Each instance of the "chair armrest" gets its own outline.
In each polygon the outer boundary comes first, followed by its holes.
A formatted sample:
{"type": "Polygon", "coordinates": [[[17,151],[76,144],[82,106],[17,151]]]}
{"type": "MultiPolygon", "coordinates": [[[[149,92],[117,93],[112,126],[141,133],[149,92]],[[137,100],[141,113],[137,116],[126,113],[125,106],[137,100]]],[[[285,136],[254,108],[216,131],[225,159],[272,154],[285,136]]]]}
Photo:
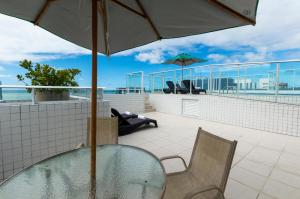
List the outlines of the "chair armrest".
{"type": "Polygon", "coordinates": [[[195,189],[187,194],[186,195],[184,198],[185,199],[191,199],[195,196],[199,194],[200,194],[211,191],[215,190],[218,191],[219,195],[220,193],[221,199],[225,199],[223,192],[221,189],[214,185],[208,185],[210,186],[206,186],[198,189],[195,189]]]}
{"type": "Polygon", "coordinates": [[[177,159],[175,158],[181,159],[184,165],[185,169],[187,169],[187,165],[185,161],[181,156],[175,155],[173,156],[167,156],[160,158],[160,160],[161,162],[165,160],[172,159],[177,159]]]}

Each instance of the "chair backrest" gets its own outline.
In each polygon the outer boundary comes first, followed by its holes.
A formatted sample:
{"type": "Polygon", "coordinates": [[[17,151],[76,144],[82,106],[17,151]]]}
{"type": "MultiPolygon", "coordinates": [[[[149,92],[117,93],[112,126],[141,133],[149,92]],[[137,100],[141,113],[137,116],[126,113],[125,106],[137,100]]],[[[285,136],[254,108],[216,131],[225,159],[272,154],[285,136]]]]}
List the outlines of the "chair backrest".
{"type": "Polygon", "coordinates": [[[121,125],[129,125],[128,121],[118,112],[120,111],[115,110],[117,109],[111,108],[111,112],[113,116],[118,118],[118,124],[121,125]]]}
{"type": "Polygon", "coordinates": [[[176,82],[176,87],[178,90],[182,90],[183,88],[177,83],[176,82]]]}
{"type": "MultiPolygon", "coordinates": [[[[102,118],[97,118],[97,122],[96,141],[97,145],[100,144],[117,144],[118,142],[118,119],[115,117],[100,117],[102,118]]],[[[90,140],[90,135],[91,131],[90,124],[91,121],[89,117],[88,119],[87,126],[88,124],[87,131],[87,146],[90,146],[91,141],[90,140]]]]}
{"type": "Polygon", "coordinates": [[[189,163],[188,171],[192,173],[194,177],[206,185],[214,185],[220,188],[224,193],[235,150],[238,141],[230,141],[207,132],[199,128],[192,155],[190,165],[189,163]]]}
{"type": "Polygon", "coordinates": [[[184,86],[189,90],[190,90],[190,85],[193,87],[191,87],[193,91],[195,88],[194,84],[192,84],[194,83],[189,80],[184,80],[182,81],[184,86]]]}
{"type": "Polygon", "coordinates": [[[171,81],[166,81],[166,83],[170,90],[174,90],[175,87],[173,82],[171,81]]]}

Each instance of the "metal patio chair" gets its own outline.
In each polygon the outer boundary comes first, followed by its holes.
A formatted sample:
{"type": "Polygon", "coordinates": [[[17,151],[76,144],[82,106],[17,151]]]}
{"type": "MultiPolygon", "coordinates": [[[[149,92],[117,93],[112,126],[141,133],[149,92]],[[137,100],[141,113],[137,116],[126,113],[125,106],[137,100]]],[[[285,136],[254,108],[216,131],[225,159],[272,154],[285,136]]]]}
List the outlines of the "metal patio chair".
{"type": "Polygon", "coordinates": [[[169,159],[177,158],[181,159],[185,167],[185,171],[171,173],[167,174],[166,193],[165,191],[164,199],[224,199],[224,193],[228,177],[237,143],[237,141],[230,141],[207,132],[199,128],[198,133],[193,150],[189,166],[188,167],[183,158],[179,156],[171,156],[160,158],[161,161],[169,159]]]}

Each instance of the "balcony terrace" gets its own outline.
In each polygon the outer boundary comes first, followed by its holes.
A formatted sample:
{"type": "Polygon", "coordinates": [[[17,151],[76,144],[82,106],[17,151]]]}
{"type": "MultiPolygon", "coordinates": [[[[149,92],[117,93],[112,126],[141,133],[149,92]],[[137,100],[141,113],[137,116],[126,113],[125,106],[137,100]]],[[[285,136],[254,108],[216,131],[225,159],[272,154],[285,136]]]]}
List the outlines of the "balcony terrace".
{"type": "MultiPolygon", "coordinates": [[[[100,89],[98,94],[98,117],[109,117],[111,106],[122,112],[128,111],[141,114],[158,121],[159,128],[146,128],[126,136],[119,137],[119,143],[144,148],[159,157],[170,155],[180,155],[188,162],[190,158],[197,131],[199,127],[209,132],[230,140],[237,140],[238,143],[226,191],[227,199],[300,199],[300,112],[299,77],[300,66],[299,61],[280,62],[235,64],[216,66],[208,66],[185,69],[184,77],[178,76],[178,70],[160,72],[146,75],[142,72],[128,74],[126,78],[127,82],[126,88],[121,89],[114,92],[100,89]],[[190,79],[195,86],[207,89],[207,94],[185,94],[165,93],[166,81],[171,81],[180,84],[181,79],[190,79]]],[[[41,160],[65,151],[73,149],[80,143],[86,142],[87,132],[87,119],[91,113],[88,88],[84,86],[83,91],[71,90],[71,100],[67,101],[45,102],[37,102],[28,94],[21,100],[9,100],[3,95],[3,100],[0,104],[0,181],[41,160]]],[[[164,163],[168,173],[184,169],[180,161],[169,160],[164,163]]],[[[6,90],[16,86],[2,85],[3,94],[6,90]]]]}
{"type": "MultiPolygon", "coordinates": [[[[230,175],[225,194],[227,199],[298,199],[300,196],[300,138],[245,128],[213,122],[206,121],[193,118],[155,112],[143,114],[146,116],[158,120],[159,128],[154,128],[144,129],[135,133],[125,136],[119,138],[119,143],[136,146],[147,150],[159,157],[171,155],[180,155],[188,162],[191,155],[192,149],[198,128],[201,127],[207,131],[230,140],[237,140],[238,143],[230,175]]],[[[169,160],[164,162],[167,172],[171,172],[183,170],[184,168],[180,160],[169,160]]]]}

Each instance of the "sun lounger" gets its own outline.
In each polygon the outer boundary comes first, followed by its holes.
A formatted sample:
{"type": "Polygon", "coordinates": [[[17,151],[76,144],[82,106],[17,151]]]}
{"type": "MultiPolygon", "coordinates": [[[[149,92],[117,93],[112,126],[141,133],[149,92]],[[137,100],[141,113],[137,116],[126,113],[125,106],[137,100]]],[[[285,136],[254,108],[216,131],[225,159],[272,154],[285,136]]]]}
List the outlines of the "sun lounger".
{"type": "Polygon", "coordinates": [[[166,81],[166,83],[168,87],[169,88],[165,88],[164,87],[163,92],[167,94],[174,93],[175,87],[173,82],[171,81],[166,81]]]}
{"type": "Polygon", "coordinates": [[[153,119],[147,118],[143,116],[138,115],[138,116],[139,117],[126,119],[117,111],[114,116],[118,117],[118,132],[119,136],[127,135],[128,134],[132,133],[140,127],[147,125],[150,125],[150,123],[154,124],[155,127],[158,127],[157,122],[157,121],[153,119]]]}
{"type": "Polygon", "coordinates": [[[171,88],[163,88],[163,92],[166,94],[169,94],[173,92],[169,89],[171,88]]]}
{"type": "Polygon", "coordinates": [[[189,90],[187,88],[183,87],[181,87],[177,82],[176,84],[176,89],[178,93],[185,94],[189,93],[189,90]]]}
{"type": "Polygon", "coordinates": [[[193,86],[191,87],[192,89],[192,94],[200,94],[202,92],[206,94],[206,90],[204,89],[199,89],[195,88],[194,83],[189,80],[183,80],[182,82],[186,89],[190,92],[190,86],[193,86]]]}

